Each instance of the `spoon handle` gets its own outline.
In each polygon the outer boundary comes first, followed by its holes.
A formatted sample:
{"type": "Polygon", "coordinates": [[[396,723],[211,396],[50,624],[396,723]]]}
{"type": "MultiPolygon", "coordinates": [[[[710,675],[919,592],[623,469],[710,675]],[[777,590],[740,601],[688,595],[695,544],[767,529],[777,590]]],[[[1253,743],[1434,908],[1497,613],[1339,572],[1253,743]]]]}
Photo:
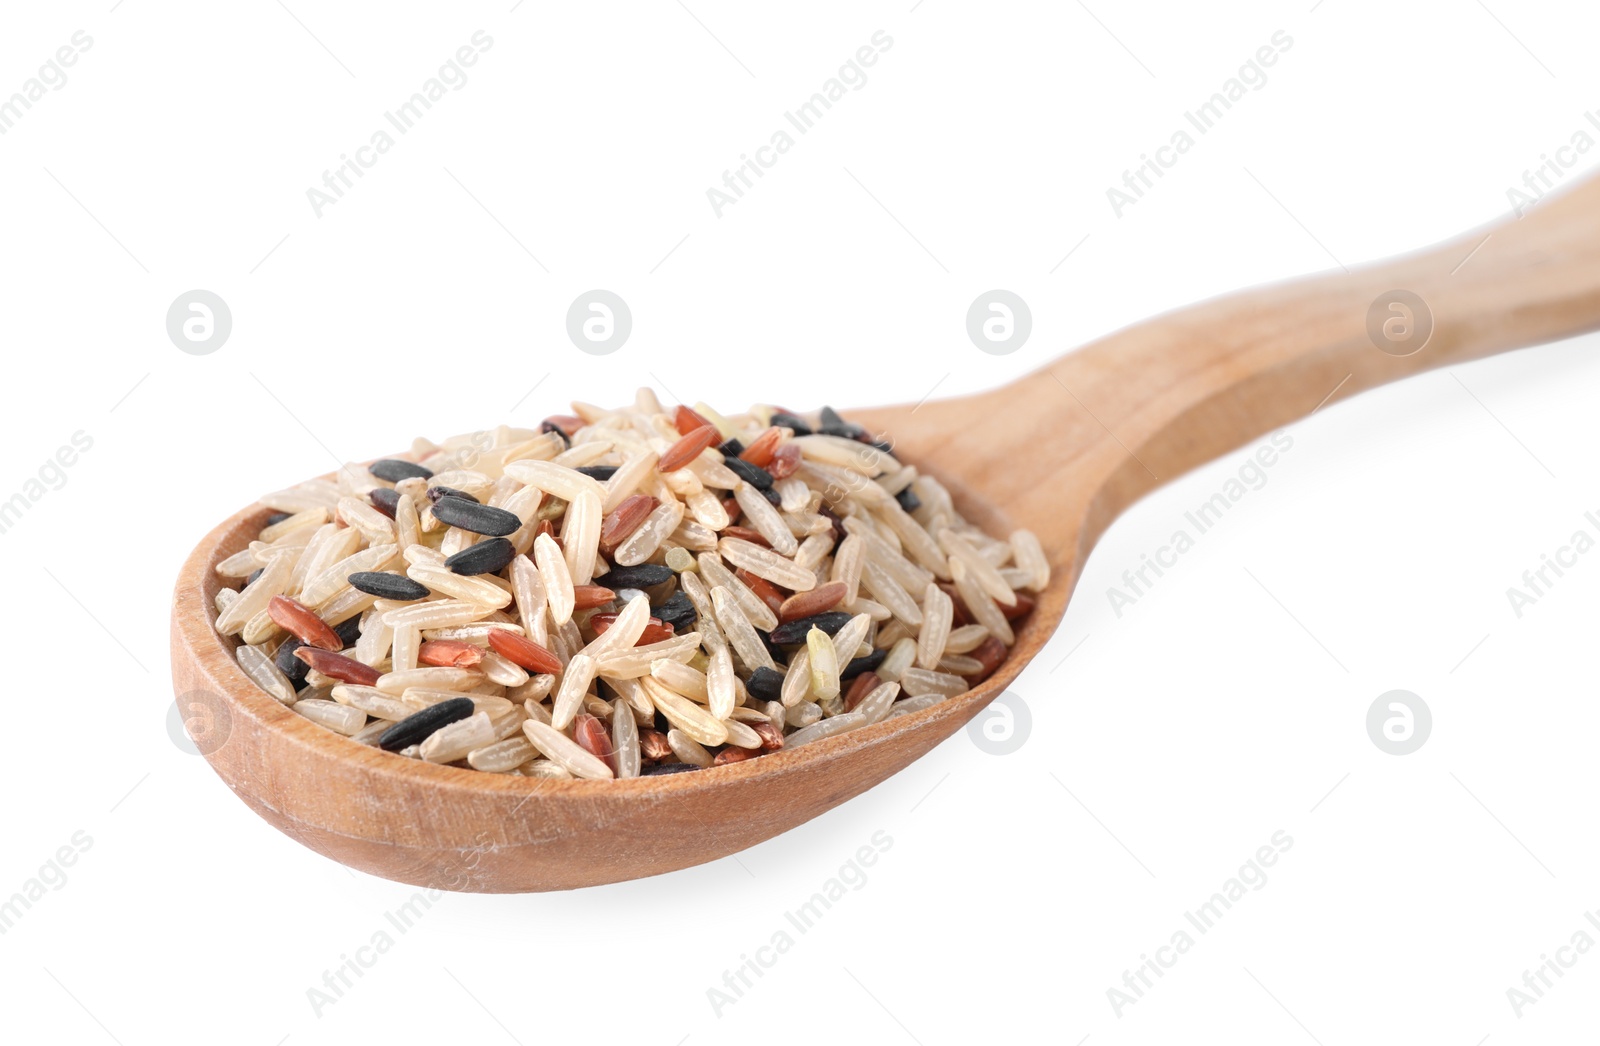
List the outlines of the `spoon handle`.
{"type": "MultiPolygon", "coordinates": [[[[1600,329],[1600,179],[1590,179],[1524,213],[1428,250],[1378,264],[1260,288],[1192,306],[1106,337],[1001,390],[1037,430],[1038,418],[1073,413],[1066,435],[1078,445],[1062,454],[1060,469],[1073,486],[1096,491],[1085,518],[1068,523],[1083,553],[1119,513],[1151,488],[1333,402],[1422,371],[1600,329]]],[[[1019,492],[1019,496],[1044,497],[1046,492],[1019,492]]]]}

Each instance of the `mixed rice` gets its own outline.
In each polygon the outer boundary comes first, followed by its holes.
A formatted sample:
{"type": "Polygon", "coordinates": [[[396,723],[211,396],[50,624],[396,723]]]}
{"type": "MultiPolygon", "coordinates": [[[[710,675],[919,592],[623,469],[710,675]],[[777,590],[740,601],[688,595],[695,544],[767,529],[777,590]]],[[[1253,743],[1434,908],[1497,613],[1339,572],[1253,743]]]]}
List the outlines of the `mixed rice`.
{"type": "Polygon", "coordinates": [[[940,482],[897,460],[890,445],[826,408],[811,417],[764,405],[727,417],[702,404],[666,410],[648,388],[620,411],[575,402],[572,415],[547,418],[536,430],[504,426],[435,443],[419,438],[406,456],[359,464],[260,499],[269,516],[250,547],[220,562],[217,572],[241,585],[216,593],[217,632],[238,638],[237,663],[260,688],[313,722],[362,744],[432,762],[535,777],[607,779],[679,772],[736,762],[924,709],[970,689],[999,666],[1051,569],[1037,538],[1025,530],[999,541],[961,519],[940,482]]]}

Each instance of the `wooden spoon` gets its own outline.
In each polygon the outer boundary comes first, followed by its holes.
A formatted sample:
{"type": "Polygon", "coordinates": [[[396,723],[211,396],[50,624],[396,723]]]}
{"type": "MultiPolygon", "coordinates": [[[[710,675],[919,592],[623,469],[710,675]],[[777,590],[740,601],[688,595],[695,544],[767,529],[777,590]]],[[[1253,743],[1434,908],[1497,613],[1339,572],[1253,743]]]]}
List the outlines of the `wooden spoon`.
{"type": "Polygon", "coordinates": [[[1352,273],[1319,276],[1199,304],[1111,335],[1001,389],[954,400],[844,413],[893,439],[901,456],[944,481],[968,518],[999,535],[1024,526],[1039,534],[1055,571],[1002,668],[977,689],[924,711],[762,758],[691,773],[606,782],[540,780],[432,765],[353,744],[287,709],[252,684],[234,662],[235,641],[214,633],[215,564],[253,539],[267,512],[252,506],[215,528],[189,557],[177,582],[171,656],[176,694],[212,767],[249,806],[280,830],[336,861],[391,879],[439,889],[486,892],[555,890],[626,880],[687,867],[738,852],[823,813],[891,776],[957,731],[1009,684],[1052,635],[1094,542],[1123,510],[1153,487],[1328,403],[1416,372],[1600,328],[1600,181],[1590,181],[1527,214],[1428,251],[1352,273]]]}

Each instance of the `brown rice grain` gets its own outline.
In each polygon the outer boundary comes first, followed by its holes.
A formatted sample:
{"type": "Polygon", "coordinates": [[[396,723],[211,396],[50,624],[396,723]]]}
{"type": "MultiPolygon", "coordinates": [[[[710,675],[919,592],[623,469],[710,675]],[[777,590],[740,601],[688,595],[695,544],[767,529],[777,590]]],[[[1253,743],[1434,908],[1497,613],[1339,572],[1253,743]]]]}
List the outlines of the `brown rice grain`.
{"type": "Polygon", "coordinates": [[[703,489],[685,497],[687,511],[694,521],[713,531],[724,529],[731,522],[719,498],[703,489]]]}
{"type": "Polygon", "coordinates": [[[595,679],[596,662],[594,658],[582,653],[572,656],[562,675],[551,718],[551,725],[558,730],[565,730],[572,722],[582,706],[583,698],[595,679]]]}
{"type": "Polygon", "coordinates": [[[965,655],[947,653],[941,658],[936,667],[939,672],[966,677],[978,674],[985,671],[986,667],[984,663],[976,658],[965,655]]]}
{"type": "Polygon", "coordinates": [[[947,528],[938,533],[939,542],[952,559],[960,561],[967,569],[971,577],[995,602],[1008,607],[1015,605],[1016,595],[997,570],[964,538],[951,529],[947,528]]]}
{"type": "Polygon", "coordinates": [[[273,596],[284,594],[294,565],[288,556],[281,556],[274,559],[262,568],[262,573],[254,582],[244,587],[240,595],[218,618],[215,624],[216,630],[225,636],[240,632],[256,615],[265,611],[268,603],[273,596]]]}
{"type": "Polygon", "coordinates": [[[654,661],[664,658],[685,662],[693,657],[701,641],[700,633],[689,633],[656,643],[608,653],[597,661],[598,674],[608,679],[635,679],[648,676],[654,661]]]}
{"type": "Polygon", "coordinates": [[[240,667],[256,685],[286,706],[292,706],[296,700],[295,689],[290,681],[265,652],[253,646],[241,645],[236,652],[236,658],[240,667]]]}
{"type": "Polygon", "coordinates": [[[709,591],[719,587],[725,589],[753,626],[762,631],[769,631],[778,624],[775,612],[731,571],[717,553],[703,553],[698,558],[699,572],[704,579],[709,591]]]}
{"type": "Polygon", "coordinates": [[[400,695],[412,688],[425,688],[442,691],[465,691],[484,681],[483,673],[471,669],[429,666],[416,668],[396,670],[381,675],[373,685],[379,690],[392,695],[400,695]]]}
{"type": "Polygon", "coordinates": [[[525,635],[542,646],[548,642],[548,631],[546,623],[547,591],[538,570],[526,554],[520,554],[511,562],[510,569],[514,597],[525,635]]]}
{"type": "Polygon", "coordinates": [[[646,562],[652,557],[663,542],[678,529],[683,520],[684,508],[683,504],[674,500],[665,500],[655,508],[640,526],[616,549],[615,562],[622,566],[635,566],[646,562]]]}
{"type": "Polygon", "coordinates": [[[867,724],[866,718],[860,712],[848,712],[829,717],[794,731],[785,738],[785,748],[795,748],[828,737],[835,736],[867,724]]]}
{"type": "Polygon", "coordinates": [[[593,658],[599,658],[611,653],[619,653],[632,649],[642,636],[650,620],[649,598],[640,592],[627,602],[608,628],[583,648],[583,653],[593,658]]]}
{"type": "Polygon", "coordinates": [[[892,456],[869,445],[852,439],[821,434],[796,437],[792,442],[800,447],[802,454],[807,461],[847,469],[866,476],[873,476],[886,471],[897,471],[901,466],[892,456]]]}
{"type": "Polygon", "coordinates": [[[467,624],[479,621],[493,612],[491,608],[476,604],[453,600],[435,600],[424,603],[410,604],[383,613],[383,621],[397,631],[404,626],[418,629],[444,627],[467,624]]]}
{"type": "Polygon", "coordinates": [[[331,697],[337,702],[358,709],[368,715],[387,721],[395,722],[411,716],[416,710],[398,698],[375,688],[353,684],[341,684],[332,688],[331,697]]]}
{"type": "Polygon", "coordinates": [[[736,709],[737,692],[736,687],[737,678],[734,673],[730,651],[722,645],[711,654],[706,677],[709,708],[714,717],[726,720],[736,709]]]}
{"type": "Polygon", "coordinates": [[[938,666],[950,634],[953,617],[953,600],[931,580],[925,589],[922,607],[922,623],[918,634],[916,662],[920,667],[931,670],[938,666]]]}
{"type": "Polygon", "coordinates": [[[945,645],[946,654],[966,654],[977,648],[989,635],[988,631],[982,625],[972,624],[952,629],[945,645]]]}
{"type": "MultiPolygon", "coordinates": [[[[512,736],[471,751],[466,756],[468,763],[477,770],[494,773],[504,773],[514,770],[538,756],[538,751],[525,736],[512,736]]],[[[519,722],[517,729],[521,734],[519,722]]]]}
{"type": "Polygon", "coordinates": [[[487,580],[485,576],[462,576],[440,566],[419,563],[408,566],[406,573],[408,577],[426,586],[434,593],[481,606],[491,610],[497,610],[511,604],[512,594],[487,580]]]}
{"type": "Polygon", "coordinates": [[[527,682],[530,677],[527,671],[504,656],[492,650],[486,650],[478,666],[479,670],[483,671],[489,683],[505,687],[517,687],[527,682]]]}
{"type": "MultiPolygon", "coordinates": [[[[321,505],[303,510],[262,529],[258,535],[258,540],[271,543],[298,530],[319,527],[329,520],[329,510],[321,505]]],[[[310,535],[304,535],[308,541],[310,535]]]]}
{"type": "Polygon", "coordinates": [[[901,681],[904,672],[912,666],[916,651],[916,641],[909,637],[902,637],[892,643],[886,656],[875,671],[881,679],[888,681],[901,681]]]}
{"type": "Polygon", "coordinates": [[[947,699],[941,694],[928,694],[920,696],[905,698],[894,703],[891,707],[885,718],[890,719],[920,711],[940,703],[947,699]]]}
{"type": "Polygon", "coordinates": [[[840,694],[839,657],[831,637],[821,629],[814,626],[807,632],[806,645],[809,658],[810,690],[815,698],[824,703],[840,694]]]}
{"type": "Polygon", "coordinates": [[[603,487],[602,505],[603,513],[609,513],[614,510],[628,497],[637,491],[644,480],[655,468],[658,458],[654,451],[642,450],[628,455],[603,487]]]}
{"type": "Polygon", "coordinates": [[[786,709],[785,722],[789,727],[798,728],[808,726],[819,721],[823,718],[823,712],[821,706],[814,702],[806,700],[786,709]]]}
{"type": "Polygon", "coordinates": [[[617,777],[630,778],[639,776],[642,761],[637,724],[631,708],[623,698],[619,697],[612,702],[613,713],[611,738],[615,756],[617,777]]]}
{"type": "Polygon", "coordinates": [[[584,491],[569,503],[562,525],[562,548],[574,586],[589,584],[594,574],[602,515],[600,497],[595,493],[584,491]]]}
{"type": "Polygon", "coordinates": [[[709,767],[712,763],[714,757],[698,742],[678,728],[674,727],[668,730],[666,736],[673,753],[679,761],[701,767],[709,767]]]}
{"type": "Polygon", "coordinates": [[[366,725],[367,717],[363,711],[328,700],[320,699],[301,699],[292,706],[293,710],[313,722],[346,736],[353,736],[366,725]]]}
{"type": "Polygon", "coordinates": [[[347,577],[352,573],[381,571],[395,559],[399,552],[399,546],[391,543],[377,545],[355,552],[336,561],[306,580],[301,590],[300,601],[311,606],[320,605],[339,594],[348,587],[347,577]]]}
{"type": "Polygon", "coordinates": [[[899,681],[905,692],[910,696],[920,696],[931,693],[936,693],[950,698],[968,690],[967,681],[958,676],[911,667],[904,670],[899,681]]]}
{"type": "Polygon", "coordinates": [[[517,703],[531,699],[536,702],[543,702],[553,691],[557,676],[552,674],[533,674],[525,684],[507,689],[507,697],[517,703]]]}
{"type": "Polygon", "coordinates": [[[777,671],[776,666],[751,621],[727,587],[719,586],[711,591],[717,621],[734,651],[749,670],[763,667],[777,671]]]}
{"type": "Polygon", "coordinates": [[[863,715],[867,723],[875,723],[885,719],[901,689],[900,684],[895,682],[884,682],[869,691],[856,707],[855,711],[863,715]]]}
{"type": "Polygon", "coordinates": [[[793,556],[798,549],[798,542],[778,512],[754,486],[742,481],[734,490],[734,496],[742,511],[745,520],[768,541],[774,553],[783,556],[793,556]]]}
{"type": "MultiPolygon", "coordinates": [[[[739,720],[730,719],[722,721],[728,732],[727,744],[743,749],[752,750],[760,749],[764,747],[762,736],[750,725],[739,720]]],[[[767,721],[762,717],[763,722],[767,721]]]]}
{"type": "MultiPolygon", "coordinates": [[[[709,704],[708,683],[707,675],[688,665],[667,659],[658,659],[650,665],[650,675],[670,689],[703,704],[709,704]]],[[[724,714],[716,718],[727,718],[724,714]]]]}
{"type": "Polygon", "coordinates": [[[903,586],[890,575],[886,569],[873,560],[863,563],[862,584],[873,597],[887,607],[898,618],[903,621],[914,630],[920,627],[922,620],[921,610],[903,586]]]}
{"type": "Polygon", "coordinates": [[[375,545],[395,542],[396,538],[393,522],[366,501],[352,496],[340,498],[337,507],[339,518],[363,535],[369,544],[375,545]]]}
{"type": "Polygon", "coordinates": [[[780,689],[780,701],[787,708],[792,708],[810,698],[811,678],[809,647],[802,647],[790,658],[780,689]]]}
{"type": "Polygon", "coordinates": [[[437,730],[422,741],[419,747],[419,755],[424,761],[441,764],[465,758],[470,751],[493,743],[493,729],[488,715],[476,711],[472,716],[451,723],[437,730]]]}
{"type": "Polygon", "coordinates": [[[838,546],[830,571],[830,580],[844,582],[846,590],[841,602],[848,603],[852,602],[857,598],[865,554],[864,539],[857,535],[851,533],[838,546]]]}
{"type": "Polygon", "coordinates": [[[607,491],[598,481],[571,468],[540,460],[522,460],[505,465],[505,474],[529,486],[537,488],[566,502],[570,502],[583,493],[590,493],[603,503],[607,501],[607,491]]]}
{"type": "Polygon", "coordinates": [[[718,551],[730,563],[792,592],[807,592],[816,586],[816,577],[812,570],[800,566],[775,551],[738,538],[724,537],[719,542],[718,551]]]}
{"type": "Polygon", "coordinates": [[[958,593],[971,616],[988,630],[991,636],[1009,646],[1016,640],[1013,632],[1004,614],[988,593],[971,573],[965,560],[954,557],[951,561],[951,572],[958,593]]]}
{"type": "Polygon", "coordinates": [[[534,559],[545,585],[550,616],[554,624],[561,625],[571,620],[575,598],[572,579],[561,550],[548,534],[540,534],[535,540],[533,548],[534,559]]]}
{"type": "Polygon", "coordinates": [[[800,545],[794,557],[795,564],[805,570],[815,572],[821,568],[828,555],[834,549],[834,539],[830,532],[809,534],[800,545]]]}
{"type": "Polygon", "coordinates": [[[702,745],[719,745],[727,742],[728,732],[726,722],[715,718],[703,707],[667,688],[651,677],[646,677],[640,681],[646,693],[656,708],[669,722],[702,745]]]}

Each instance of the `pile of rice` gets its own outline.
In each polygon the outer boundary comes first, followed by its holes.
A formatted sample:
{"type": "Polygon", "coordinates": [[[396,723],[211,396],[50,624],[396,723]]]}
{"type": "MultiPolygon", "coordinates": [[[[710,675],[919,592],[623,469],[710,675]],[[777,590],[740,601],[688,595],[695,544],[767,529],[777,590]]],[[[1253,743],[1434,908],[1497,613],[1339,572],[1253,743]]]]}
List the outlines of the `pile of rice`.
{"type": "Polygon", "coordinates": [[[927,708],[968,690],[996,670],[1014,641],[1013,626],[1048,583],[1050,565],[1035,535],[1023,530],[998,540],[962,520],[940,482],[897,460],[890,445],[827,409],[804,417],[767,405],[725,417],[703,404],[667,410],[647,388],[630,407],[610,411],[582,403],[532,429],[503,426],[434,443],[419,438],[406,456],[344,466],[333,480],[316,479],[260,499],[270,514],[254,542],[216,567],[241,586],[216,593],[217,632],[239,637],[238,664],[262,689],[315,724],[402,757],[533,777],[608,779],[695,770],[756,757],[927,708]]]}

